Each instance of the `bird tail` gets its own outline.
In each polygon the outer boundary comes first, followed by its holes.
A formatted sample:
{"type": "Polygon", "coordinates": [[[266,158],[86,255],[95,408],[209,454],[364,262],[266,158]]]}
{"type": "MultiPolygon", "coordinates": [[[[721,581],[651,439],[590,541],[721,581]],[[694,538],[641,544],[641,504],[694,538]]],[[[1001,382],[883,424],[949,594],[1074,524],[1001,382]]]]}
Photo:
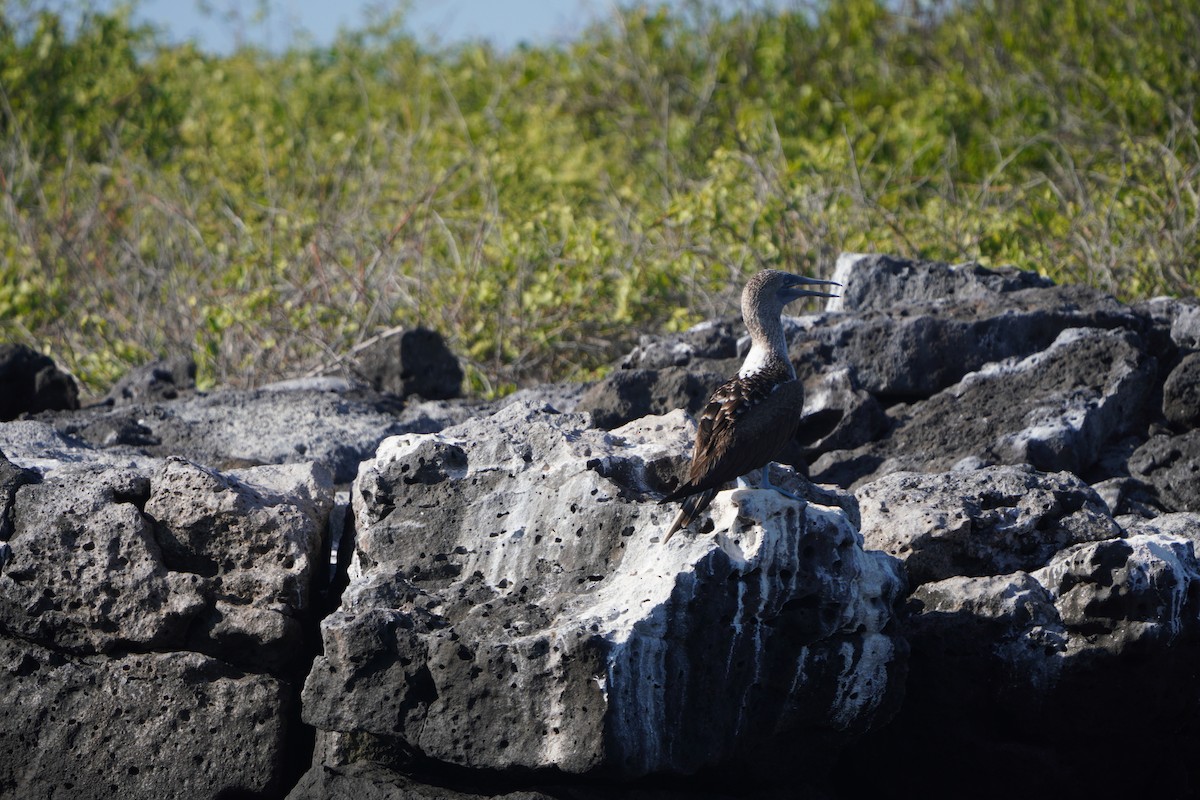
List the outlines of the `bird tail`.
{"type": "MultiPolygon", "coordinates": [[[[663,540],[663,544],[667,543],[678,530],[691,524],[703,510],[707,508],[717,493],[715,488],[690,495],[683,499],[679,510],[663,540]]],[[[671,495],[661,502],[668,502],[674,499],[671,495]]]]}

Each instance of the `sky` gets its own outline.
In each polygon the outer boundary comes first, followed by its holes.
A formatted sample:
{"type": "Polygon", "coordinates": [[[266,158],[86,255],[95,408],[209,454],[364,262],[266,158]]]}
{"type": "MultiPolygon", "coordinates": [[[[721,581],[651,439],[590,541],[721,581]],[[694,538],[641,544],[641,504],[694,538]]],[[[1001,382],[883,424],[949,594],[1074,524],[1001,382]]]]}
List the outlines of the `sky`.
{"type": "MultiPolygon", "coordinates": [[[[169,41],[195,39],[205,51],[227,53],[239,43],[254,44],[274,49],[286,45],[298,33],[305,33],[317,44],[329,44],[340,28],[361,26],[371,7],[393,9],[406,5],[396,0],[269,0],[269,15],[264,23],[254,23],[249,19],[259,4],[253,0],[137,0],[135,19],[151,23],[166,32],[169,41]]],[[[405,26],[421,40],[452,44],[469,39],[488,38],[498,47],[509,48],[522,42],[544,44],[567,40],[582,31],[590,21],[610,15],[616,4],[613,0],[408,0],[405,26]]],[[[723,5],[736,6],[745,0],[727,0],[723,5]]],[[[101,1],[100,6],[111,6],[115,0],[101,1]]],[[[669,5],[681,5],[683,0],[670,0],[669,5]]]]}

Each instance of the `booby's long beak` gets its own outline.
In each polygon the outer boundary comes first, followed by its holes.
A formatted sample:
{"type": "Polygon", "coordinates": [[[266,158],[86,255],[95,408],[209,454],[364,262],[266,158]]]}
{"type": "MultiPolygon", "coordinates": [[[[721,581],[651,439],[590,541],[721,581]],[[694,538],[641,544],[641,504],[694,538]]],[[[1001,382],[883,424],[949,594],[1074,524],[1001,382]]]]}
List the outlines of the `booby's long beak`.
{"type": "Polygon", "coordinates": [[[820,297],[837,297],[837,294],[811,289],[804,289],[798,287],[813,285],[826,285],[841,286],[841,284],[834,281],[809,278],[802,276],[793,276],[792,283],[781,294],[790,302],[801,297],[811,296],[820,297]]]}

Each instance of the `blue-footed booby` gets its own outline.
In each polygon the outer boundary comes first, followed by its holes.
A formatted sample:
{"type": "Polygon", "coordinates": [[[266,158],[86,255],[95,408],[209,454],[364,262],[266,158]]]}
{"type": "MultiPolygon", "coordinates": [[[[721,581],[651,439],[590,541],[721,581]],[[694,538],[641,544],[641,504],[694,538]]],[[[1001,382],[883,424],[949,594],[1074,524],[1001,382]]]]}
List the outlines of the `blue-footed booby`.
{"type": "MultiPolygon", "coordinates": [[[[804,287],[818,284],[841,285],[832,281],[818,280],[774,270],[763,270],[754,275],[744,287],[741,300],[743,319],[751,339],[751,347],[736,377],[716,388],[700,415],[690,469],[685,482],[659,502],[684,501],[665,537],[664,544],[681,528],[690,524],[709,505],[721,486],[754,470],[767,467],[793,437],[799,423],[805,393],[790,361],[781,317],[785,305],[804,296],[833,297],[837,295],[804,287]]],[[[764,487],[771,486],[764,468],[764,487]]]]}

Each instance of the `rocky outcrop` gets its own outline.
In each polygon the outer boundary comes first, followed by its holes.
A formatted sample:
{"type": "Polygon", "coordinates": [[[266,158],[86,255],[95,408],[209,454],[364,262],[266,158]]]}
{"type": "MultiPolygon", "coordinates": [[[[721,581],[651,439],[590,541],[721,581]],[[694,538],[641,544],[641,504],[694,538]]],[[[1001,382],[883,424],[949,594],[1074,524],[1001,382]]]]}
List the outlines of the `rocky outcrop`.
{"type": "Polygon", "coordinates": [[[735,370],[746,347],[737,321],[713,321],[681,334],[647,337],[596,385],[533,387],[501,401],[425,400],[438,391],[320,376],[244,391],[197,392],[174,369],[135,377],[108,405],[0,423],[0,796],[398,797],[625,798],[1091,795],[1187,796],[1198,785],[1195,664],[1200,655],[1200,512],[1194,370],[1200,320],[1195,300],[1154,299],[1131,307],[1086,287],[1057,287],[1032,273],[848,255],[836,267],[843,298],[787,324],[791,356],[807,388],[800,431],[771,477],[796,497],[747,488],[723,491],[693,528],[660,542],[675,509],[656,502],[680,480],[694,433],[690,411],[735,370]]]}
{"type": "Polygon", "coordinates": [[[354,482],[358,562],[339,610],[323,622],[324,649],[304,687],[304,717],[322,733],[328,767],[342,766],[364,747],[398,762],[412,755],[479,770],[529,769],[631,776],[690,772],[719,766],[751,780],[763,764],[803,761],[817,768],[832,744],[889,716],[896,702],[903,646],[886,628],[901,581],[892,558],[864,551],[849,516],[823,493],[805,505],[762,490],[719,495],[708,533],[660,543],[673,511],[653,503],[676,474],[692,430],[682,413],[639,421],[606,434],[591,427],[587,418],[516,403],[493,416],[430,435],[388,439],[354,482]]]}
{"type": "MultiPolygon", "coordinates": [[[[290,777],[289,741],[302,734],[296,722],[296,692],[308,665],[315,585],[326,576],[324,546],[333,488],[330,472],[315,464],[258,467],[224,474],[177,458],[114,465],[106,454],[59,437],[58,445],[31,462],[5,510],[11,526],[0,571],[0,667],[6,675],[0,700],[0,795],[19,797],[66,795],[73,797],[280,796],[290,777]]],[[[56,434],[39,422],[0,425],[0,440],[7,451],[16,453],[38,434],[51,441],[56,434]]]]}

